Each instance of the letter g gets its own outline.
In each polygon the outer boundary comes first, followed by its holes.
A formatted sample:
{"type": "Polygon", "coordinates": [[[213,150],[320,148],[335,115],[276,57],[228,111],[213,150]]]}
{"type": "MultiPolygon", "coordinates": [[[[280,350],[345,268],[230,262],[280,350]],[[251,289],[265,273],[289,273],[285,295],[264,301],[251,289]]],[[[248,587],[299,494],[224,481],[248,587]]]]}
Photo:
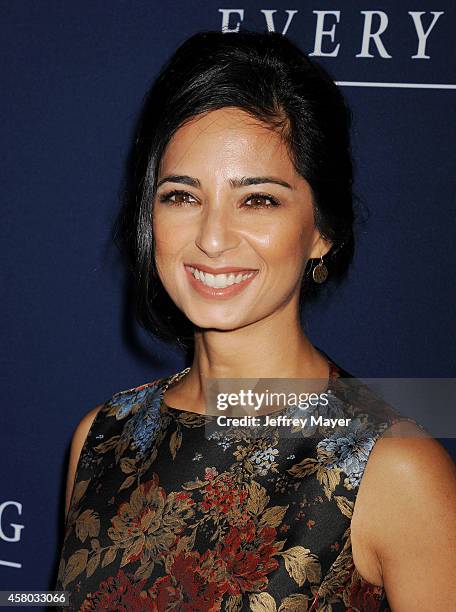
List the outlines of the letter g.
{"type": "Polygon", "coordinates": [[[20,541],[20,533],[24,526],[24,525],[17,524],[11,523],[10,526],[14,528],[13,536],[9,537],[5,534],[2,528],[2,517],[4,509],[8,506],[11,505],[16,507],[20,516],[22,512],[22,506],[19,502],[11,501],[7,501],[0,504],[0,539],[9,542],[16,542],[20,541]]]}

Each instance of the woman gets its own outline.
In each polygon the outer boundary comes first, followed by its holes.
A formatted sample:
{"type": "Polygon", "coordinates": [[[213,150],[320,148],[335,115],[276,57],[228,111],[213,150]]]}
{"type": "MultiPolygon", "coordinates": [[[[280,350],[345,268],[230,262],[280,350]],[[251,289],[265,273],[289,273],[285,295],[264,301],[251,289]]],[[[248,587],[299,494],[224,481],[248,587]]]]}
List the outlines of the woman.
{"type": "Polygon", "coordinates": [[[231,33],[203,32],[185,41],[160,73],[151,90],[140,122],[133,163],[135,188],[120,217],[117,239],[129,259],[136,283],[138,319],[149,332],[193,350],[192,365],[175,374],[117,393],[85,416],[74,433],[68,476],[66,530],[56,589],[70,591],[70,610],[389,610],[447,610],[455,605],[456,468],[444,448],[410,419],[401,418],[358,385],[348,393],[345,381],[353,377],[308,341],[300,321],[300,308],[330,282],[342,280],[353,254],[352,166],[349,140],[350,114],[337,87],[325,72],[305,56],[290,40],[276,33],[231,33]],[[205,405],[204,382],[210,378],[281,378],[323,380],[319,390],[334,391],[335,401],[328,410],[352,416],[351,427],[337,431],[323,426],[291,438],[273,428],[236,428],[207,435],[210,408],[205,405]]]}

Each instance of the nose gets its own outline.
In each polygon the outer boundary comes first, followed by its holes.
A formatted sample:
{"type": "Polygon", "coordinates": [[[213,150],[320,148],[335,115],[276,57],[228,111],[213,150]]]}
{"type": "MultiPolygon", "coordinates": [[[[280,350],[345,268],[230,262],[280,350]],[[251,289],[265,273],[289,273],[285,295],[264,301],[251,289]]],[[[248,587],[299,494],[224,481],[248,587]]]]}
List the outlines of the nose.
{"type": "Polygon", "coordinates": [[[196,246],[210,258],[215,258],[227,251],[234,249],[239,245],[240,237],[235,227],[235,223],[230,211],[221,206],[208,206],[200,218],[195,241],[196,246]]]}

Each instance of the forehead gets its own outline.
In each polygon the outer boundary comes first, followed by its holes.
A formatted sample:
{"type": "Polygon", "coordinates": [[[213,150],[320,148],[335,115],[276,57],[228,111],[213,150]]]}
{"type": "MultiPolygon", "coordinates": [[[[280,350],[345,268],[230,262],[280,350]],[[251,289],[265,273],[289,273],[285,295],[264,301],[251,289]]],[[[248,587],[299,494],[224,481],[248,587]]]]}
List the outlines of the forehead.
{"type": "Polygon", "coordinates": [[[208,172],[219,166],[231,165],[231,170],[235,170],[234,166],[243,166],[243,172],[263,172],[268,169],[286,173],[289,179],[294,175],[294,169],[286,145],[279,133],[270,126],[256,119],[241,109],[234,107],[225,107],[194,117],[177,130],[166,147],[160,166],[161,172],[175,171],[203,165],[208,172]]]}

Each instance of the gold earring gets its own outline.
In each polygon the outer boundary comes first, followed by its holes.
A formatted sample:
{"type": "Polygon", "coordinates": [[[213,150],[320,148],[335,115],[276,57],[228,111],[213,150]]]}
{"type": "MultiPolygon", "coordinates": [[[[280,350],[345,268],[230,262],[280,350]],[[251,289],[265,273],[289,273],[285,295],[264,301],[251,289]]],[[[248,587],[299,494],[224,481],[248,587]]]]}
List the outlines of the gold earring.
{"type": "Polygon", "coordinates": [[[328,270],[326,266],[323,262],[323,257],[321,256],[321,260],[318,264],[313,270],[312,275],[313,279],[315,282],[320,284],[324,282],[327,278],[328,274],[328,270]]]}

